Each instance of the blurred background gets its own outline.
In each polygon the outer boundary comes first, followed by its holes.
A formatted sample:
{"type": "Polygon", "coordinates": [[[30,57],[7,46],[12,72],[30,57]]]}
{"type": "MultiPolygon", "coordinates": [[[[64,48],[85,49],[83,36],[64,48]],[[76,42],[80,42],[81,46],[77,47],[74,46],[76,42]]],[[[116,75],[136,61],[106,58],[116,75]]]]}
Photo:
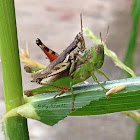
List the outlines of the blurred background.
{"type": "MultiPolygon", "coordinates": [[[[60,54],[73,40],[78,32],[80,31],[80,12],[83,16],[83,27],[87,27],[90,29],[99,37],[99,33],[102,32],[102,36],[105,36],[108,25],[110,26],[109,35],[107,40],[107,44],[108,48],[115,52],[120,59],[123,60],[125,51],[127,45],[131,26],[131,7],[134,0],[116,0],[118,1],[108,0],[104,1],[104,0],[76,0],[40,0],[42,1],[36,0],[15,0],[16,17],[17,23],[19,45],[21,49],[26,49],[26,43],[28,43],[29,49],[29,53],[32,59],[45,65],[49,65],[49,61],[44,57],[46,57],[43,53],[38,47],[35,42],[36,38],[40,38],[46,45],[60,54]]],[[[77,139],[84,140],[86,139],[91,140],[95,139],[96,140],[132,140],[134,136],[135,127],[136,123],[131,119],[125,116],[120,113],[115,113],[111,114],[92,116],[81,116],[68,117],[61,121],[57,124],[53,126],[48,126],[44,124],[34,120],[28,119],[29,131],[31,140],[66,140],[64,139],[72,140],[70,139],[77,140],[77,139]]],[[[106,57],[104,65],[101,69],[111,80],[118,79],[120,72],[119,68],[115,66],[111,59],[106,57]]],[[[38,86],[30,82],[29,74],[24,73],[23,64],[20,65],[22,66],[23,88],[25,90],[35,88],[38,86]]],[[[0,115],[1,118],[4,113],[5,109],[4,100],[4,95],[2,77],[2,72],[0,71],[0,115]]],[[[137,63],[135,65],[135,71],[137,75],[140,75],[140,58],[139,56],[140,48],[137,47],[136,53],[134,59],[137,63]]],[[[94,45],[92,41],[85,35],[86,45],[87,49],[94,45]]],[[[96,75],[100,81],[105,81],[104,77],[96,75]]],[[[140,45],[140,36],[137,42],[138,46],[140,45]]],[[[1,130],[0,135],[3,135],[1,130]]],[[[90,79],[87,81],[92,82],[90,79]]],[[[0,66],[1,69],[1,63],[0,66]]]]}

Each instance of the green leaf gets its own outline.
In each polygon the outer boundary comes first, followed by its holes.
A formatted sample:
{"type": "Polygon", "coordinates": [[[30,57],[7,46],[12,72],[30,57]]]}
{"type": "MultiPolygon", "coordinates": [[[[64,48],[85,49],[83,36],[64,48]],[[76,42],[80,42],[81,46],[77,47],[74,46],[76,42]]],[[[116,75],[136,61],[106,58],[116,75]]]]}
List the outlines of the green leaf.
{"type": "Polygon", "coordinates": [[[18,115],[15,112],[27,118],[30,118],[38,120],[44,123],[49,125],[53,125],[55,124],[69,115],[94,115],[110,113],[123,111],[134,110],[139,109],[140,107],[140,77],[135,77],[137,78],[129,78],[127,79],[110,81],[102,83],[103,85],[106,89],[110,89],[119,85],[126,84],[127,84],[126,88],[123,90],[115,94],[111,95],[111,99],[107,99],[105,94],[102,90],[100,86],[97,84],[92,84],[76,86],[74,87],[75,101],[75,111],[72,111],[71,108],[72,104],[71,93],[70,91],[66,93],[62,96],[55,99],[53,99],[53,96],[57,94],[55,93],[47,93],[36,95],[32,97],[27,97],[25,98],[26,104],[19,107],[14,110],[8,112],[4,117],[5,118],[12,117],[10,116],[18,115]]]}

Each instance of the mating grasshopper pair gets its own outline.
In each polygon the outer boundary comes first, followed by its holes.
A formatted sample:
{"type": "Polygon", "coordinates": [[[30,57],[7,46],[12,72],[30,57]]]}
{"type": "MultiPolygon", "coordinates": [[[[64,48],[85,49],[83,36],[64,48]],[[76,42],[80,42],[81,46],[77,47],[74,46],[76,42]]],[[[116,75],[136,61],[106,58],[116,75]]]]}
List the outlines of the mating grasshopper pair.
{"type": "Polygon", "coordinates": [[[31,74],[32,79],[33,78],[32,82],[33,81],[45,86],[36,89],[24,91],[26,96],[31,96],[42,93],[51,92],[61,91],[61,93],[53,97],[55,98],[59,95],[61,95],[70,89],[71,89],[72,97],[72,110],[74,110],[74,100],[73,85],[83,82],[91,76],[92,76],[93,80],[99,84],[103,89],[106,93],[106,90],[98,81],[94,73],[96,72],[102,75],[103,75],[109,80],[107,76],[102,72],[98,70],[102,67],[104,60],[104,45],[101,38],[101,44],[93,47],[82,55],[80,55],[80,52],[83,53],[85,49],[85,43],[83,35],[82,26],[82,17],[81,20],[81,32],[77,34],[77,35],[72,43],[58,56],[58,54],[48,48],[42,43],[40,39],[37,39],[37,45],[42,49],[52,62],[44,69],[31,74]]]}

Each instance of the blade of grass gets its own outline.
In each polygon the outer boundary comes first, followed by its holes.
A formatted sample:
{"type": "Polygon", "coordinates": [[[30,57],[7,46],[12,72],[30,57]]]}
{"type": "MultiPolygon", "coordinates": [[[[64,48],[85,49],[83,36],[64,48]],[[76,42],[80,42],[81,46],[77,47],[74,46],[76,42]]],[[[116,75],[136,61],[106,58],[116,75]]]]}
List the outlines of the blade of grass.
{"type": "MultiPolygon", "coordinates": [[[[128,44],[127,49],[124,60],[124,64],[125,64],[132,69],[134,69],[133,61],[133,57],[135,52],[136,46],[136,41],[138,32],[140,17],[140,0],[134,0],[134,3],[132,9],[132,25],[130,35],[128,44]]],[[[131,77],[131,75],[130,74],[126,74],[123,70],[120,77],[125,77],[123,76],[127,77],[131,77]]]]}
{"type": "MultiPolygon", "coordinates": [[[[138,31],[140,16],[140,0],[134,0],[132,7],[132,25],[130,35],[128,44],[126,54],[124,59],[124,63],[130,67],[130,68],[134,69],[133,59],[136,46],[136,42],[138,31]]],[[[135,140],[139,140],[140,138],[140,124],[137,123],[137,126],[135,132],[135,140]]],[[[127,74],[123,71],[122,70],[120,77],[131,77],[130,74],[127,74]]]]}
{"type": "Polygon", "coordinates": [[[70,91],[66,93],[61,97],[54,99],[53,96],[59,93],[49,93],[39,94],[32,97],[27,97],[25,98],[26,104],[23,105],[15,109],[8,112],[7,113],[3,118],[8,118],[12,116],[16,116],[19,114],[22,116],[38,120],[49,125],[53,125],[55,124],[69,115],[79,116],[84,115],[96,115],[109,113],[125,111],[131,110],[135,110],[140,108],[140,77],[135,77],[137,78],[132,78],[117,80],[104,82],[103,85],[107,90],[113,87],[126,84],[126,88],[119,92],[115,94],[110,95],[111,99],[107,99],[107,98],[101,87],[97,84],[92,84],[76,86],[74,87],[75,103],[75,111],[71,111],[72,102],[71,95],[71,91],[70,91]]]}
{"type": "MultiPolygon", "coordinates": [[[[18,45],[17,36],[16,24],[15,15],[14,0],[0,0],[0,48],[2,67],[3,76],[4,90],[5,98],[6,112],[7,112],[12,109],[21,105],[24,103],[23,99],[22,88],[22,84],[21,73],[19,57],[18,45]]],[[[5,139],[15,140],[19,140],[20,138],[25,139],[29,139],[26,118],[19,116],[18,116],[6,119],[3,120],[3,130],[5,135],[5,139]]]]}

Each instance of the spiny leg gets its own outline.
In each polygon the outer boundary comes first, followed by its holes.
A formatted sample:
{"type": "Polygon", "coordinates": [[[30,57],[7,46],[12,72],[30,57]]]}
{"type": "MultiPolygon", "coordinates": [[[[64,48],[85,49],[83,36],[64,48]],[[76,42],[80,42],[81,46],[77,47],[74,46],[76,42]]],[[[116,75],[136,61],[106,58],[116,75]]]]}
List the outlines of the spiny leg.
{"type": "Polygon", "coordinates": [[[71,94],[72,92],[71,96],[72,94],[72,112],[74,109],[74,103],[75,99],[73,91],[72,83],[70,81],[71,94]]]}
{"type": "Polygon", "coordinates": [[[98,70],[96,70],[97,73],[104,76],[106,79],[110,81],[110,79],[102,72],[98,70]]]}
{"type": "Polygon", "coordinates": [[[77,55],[77,58],[80,62],[85,63],[86,61],[79,55],[77,55]]]}
{"type": "MultiPolygon", "coordinates": [[[[70,76],[72,74],[75,67],[75,61],[74,58],[70,68],[69,73],[70,76]]],[[[80,62],[85,63],[86,62],[80,55],[76,55],[76,57],[80,62]]]]}
{"type": "Polygon", "coordinates": [[[75,61],[73,61],[70,67],[69,74],[70,76],[72,74],[74,69],[75,63],[75,61]]]}
{"type": "Polygon", "coordinates": [[[102,84],[100,84],[95,75],[93,71],[91,74],[94,81],[96,82],[101,86],[105,93],[107,92],[107,91],[102,84]]]}
{"type": "MultiPolygon", "coordinates": [[[[61,92],[61,93],[55,95],[53,98],[56,99],[57,96],[61,96],[63,94],[67,91],[69,90],[69,88],[65,88],[65,89],[62,87],[61,87],[50,85],[51,86],[55,87],[63,90],[61,92]],[[62,88],[63,88],[64,89],[62,89],[62,88]]],[[[70,81],[70,85],[72,96],[72,112],[74,109],[74,102],[75,100],[73,90],[72,83],[70,81]]]]}
{"type": "Polygon", "coordinates": [[[54,87],[58,89],[60,89],[58,90],[62,92],[58,94],[57,94],[53,97],[54,99],[58,96],[60,96],[66,92],[67,91],[69,91],[69,88],[66,88],[58,86],[47,84],[46,85],[54,87]]]}

